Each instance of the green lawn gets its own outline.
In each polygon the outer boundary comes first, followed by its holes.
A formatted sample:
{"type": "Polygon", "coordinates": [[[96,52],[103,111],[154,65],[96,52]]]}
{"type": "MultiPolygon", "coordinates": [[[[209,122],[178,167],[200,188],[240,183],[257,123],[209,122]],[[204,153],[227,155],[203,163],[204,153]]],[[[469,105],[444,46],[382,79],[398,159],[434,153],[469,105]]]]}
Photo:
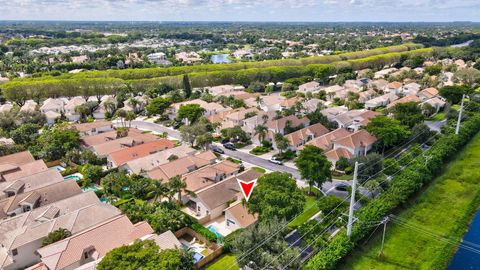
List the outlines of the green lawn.
{"type": "MultiPolygon", "coordinates": [[[[443,175],[439,177],[420,195],[405,206],[404,210],[397,214],[401,218],[405,219],[411,224],[415,224],[424,229],[451,239],[460,240],[480,203],[480,143],[480,133],[472,141],[460,154],[455,161],[450,163],[443,175]]],[[[384,254],[382,259],[378,259],[381,237],[380,232],[365,246],[360,246],[354,253],[349,256],[345,262],[339,269],[377,269],[381,270],[398,269],[445,269],[456,249],[455,245],[446,243],[391,222],[387,226],[384,254]]]]}
{"type": "Polygon", "coordinates": [[[235,257],[233,254],[225,254],[218,259],[212,263],[206,266],[205,270],[223,270],[227,269],[233,264],[235,265],[229,269],[234,270],[238,270],[239,268],[236,262],[235,257]]]}
{"type": "Polygon", "coordinates": [[[439,112],[429,119],[429,120],[434,121],[441,121],[445,119],[445,117],[446,117],[444,112],[439,112]]]}
{"type": "Polygon", "coordinates": [[[317,197],[315,196],[306,196],[306,201],[304,207],[304,212],[302,213],[288,224],[290,228],[295,228],[302,224],[312,217],[315,214],[319,211],[319,209],[316,204],[317,197]]]}
{"type": "Polygon", "coordinates": [[[353,175],[349,175],[345,174],[346,175],[336,176],[332,176],[332,178],[340,180],[353,180],[353,175]]]}

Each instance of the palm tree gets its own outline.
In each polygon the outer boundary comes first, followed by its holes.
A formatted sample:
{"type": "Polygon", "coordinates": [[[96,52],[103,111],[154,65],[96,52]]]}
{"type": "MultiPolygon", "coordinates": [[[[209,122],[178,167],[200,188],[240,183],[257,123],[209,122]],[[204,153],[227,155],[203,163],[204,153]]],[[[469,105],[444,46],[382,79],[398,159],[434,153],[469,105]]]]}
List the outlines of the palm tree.
{"type": "Polygon", "coordinates": [[[151,196],[153,196],[153,203],[157,202],[159,198],[161,198],[166,195],[168,194],[169,190],[166,184],[164,184],[160,181],[154,181],[149,194],[151,196]]]}
{"type": "Polygon", "coordinates": [[[263,125],[257,125],[255,128],[255,132],[258,136],[259,137],[259,141],[261,142],[265,139],[267,132],[267,127],[263,125]]]}
{"type": "Polygon", "coordinates": [[[128,126],[130,129],[131,125],[131,121],[135,119],[136,118],[136,114],[134,112],[130,111],[129,111],[126,113],[125,120],[128,121],[128,126]]]}
{"type": "Polygon", "coordinates": [[[266,114],[265,114],[263,115],[262,116],[263,124],[266,124],[269,118],[270,117],[266,114]]]}
{"type": "Polygon", "coordinates": [[[126,128],[125,117],[127,116],[127,112],[125,110],[121,109],[119,109],[118,111],[117,109],[116,116],[120,118],[122,126],[122,127],[126,128]]]}
{"type": "Polygon", "coordinates": [[[186,189],[187,186],[185,181],[178,175],[169,179],[168,186],[170,190],[172,197],[174,193],[178,194],[178,196],[177,200],[180,205],[181,203],[181,195],[182,191],[186,189]]]}
{"type": "Polygon", "coordinates": [[[128,104],[132,107],[134,112],[137,112],[137,107],[139,103],[139,101],[135,98],[131,98],[128,100],[128,104]]]}
{"type": "Polygon", "coordinates": [[[106,111],[111,114],[113,114],[113,113],[115,109],[115,103],[110,100],[106,100],[103,104],[103,106],[105,110],[106,111]]]}

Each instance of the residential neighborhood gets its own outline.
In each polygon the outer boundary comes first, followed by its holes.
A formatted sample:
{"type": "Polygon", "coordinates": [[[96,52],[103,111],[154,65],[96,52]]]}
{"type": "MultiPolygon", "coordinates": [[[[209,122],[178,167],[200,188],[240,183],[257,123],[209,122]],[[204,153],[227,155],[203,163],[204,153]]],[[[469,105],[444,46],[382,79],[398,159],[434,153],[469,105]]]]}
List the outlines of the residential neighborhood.
{"type": "MultiPolygon", "coordinates": [[[[113,22],[55,21],[0,21],[0,215],[0,269],[54,270],[183,269],[227,270],[346,269],[478,269],[479,241],[474,236],[480,225],[475,215],[480,205],[478,167],[480,143],[480,34],[477,23],[408,23],[220,22],[206,22],[202,17],[200,22],[152,21],[113,22]]],[[[203,3],[168,3],[172,14],[191,6],[185,17],[193,15],[203,3]]],[[[318,3],[300,1],[297,7],[289,7],[288,12],[306,11],[318,3]]],[[[269,3],[272,13],[293,3],[269,3]]],[[[350,2],[344,6],[357,5],[357,13],[371,4],[350,2]]],[[[154,2],[144,13],[162,11],[154,2]]],[[[212,15],[226,3],[210,6],[212,15]]],[[[111,8],[132,2],[111,2],[111,8]]],[[[251,6],[262,10],[262,1],[251,6]]],[[[145,5],[134,1],[134,8],[145,5]]]]}

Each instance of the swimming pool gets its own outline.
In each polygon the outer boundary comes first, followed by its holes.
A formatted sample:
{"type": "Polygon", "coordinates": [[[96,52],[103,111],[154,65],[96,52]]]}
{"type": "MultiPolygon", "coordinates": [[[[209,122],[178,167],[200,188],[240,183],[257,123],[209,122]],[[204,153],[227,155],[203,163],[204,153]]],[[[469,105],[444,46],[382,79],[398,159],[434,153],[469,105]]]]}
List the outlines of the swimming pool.
{"type": "Polygon", "coordinates": [[[64,177],[64,180],[73,180],[78,181],[82,179],[83,177],[83,175],[79,173],[74,173],[76,174],[72,174],[64,177]]]}
{"type": "Polygon", "coordinates": [[[96,185],[93,185],[85,188],[82,188],[82,191],[85,192],[92,191],[96,191],[102,188],[96,185]]]}
{"type": "Polygon", "coordinates": [[[217,238],[220,238],[224,236],[218,232],[216,227],[213,225],[209,225],[207,228],[217,236],[217,238]]]}

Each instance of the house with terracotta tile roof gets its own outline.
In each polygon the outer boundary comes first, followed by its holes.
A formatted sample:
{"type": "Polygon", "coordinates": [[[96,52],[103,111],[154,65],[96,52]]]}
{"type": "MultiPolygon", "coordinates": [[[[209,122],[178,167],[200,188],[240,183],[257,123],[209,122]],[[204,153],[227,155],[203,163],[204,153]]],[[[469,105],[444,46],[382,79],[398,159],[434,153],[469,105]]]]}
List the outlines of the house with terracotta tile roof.
{"type": "MultiPolygon", "coordinates": [[[[219,182],[229,177],[238,173],[240,169],[239,165],[228,160],[223,160],[223,161],[210,165],[201,168],[192,172],[182,175],[182,177],[186,184],[186,190],[192,192],[196,192],[207,187],[219,182]]],[[[185,196],[182,200],[189,200],[185,196]]]]}
{"type": "Polygon", "coordinates": [[[152,170],[147,172],[148,177],[162,181],[167,181],[171,178],[178,175],[183,175],[190,172],[194,171],[202,167],[209,165],[214,164],[217,157],[211,151],[207,151],[192,156],[188,156],[174,160],[156,167],[152,170]]]}
{"type": "Polygon", "coordinates": [[[59,270],[74,269],[83,265],[97,260],[103,257],[110,251],[115,248],[132,243],[136,240],[151,235],[154,231],[147,222],[141,222],[133,224],[125,214],[108,220],[88,229],[79,232],[67,238],[41,248],[37,250],[43,264],[51,270],[59,270]]]}
{"type": "Polygon", "coordinates": [[[377,91],[376,93],[373,89],[368,89],[365,91],[363,91],[359,93],[359,97],[358,101],[361,103],[365,103],[367,101],[371,99],[377,95],[377,91]]]}
{"type": "Polygon", "coordinates": [[[395,105],[405,103],[411,102],[420,103],[420,99],[418,96],[414,95],[407,95],[409,96],[405,96],[388,104],[386,108],[389,109],[394,107],[395,105]]]}
{"type": "Polygon", "coordinates": [[[344,113],[348,111],[348,108],[344,106],[334,106],[336,107],[332,107],[326,108],[320,111],[322,115],[324,115],[329,121],[333,121],[337,116],[344,113]]]}
{"type": "Polygon", "coordinates": [[[415,82],[414,82],[406,84],[402,88],[402,92],[403,94],[408,96],[409,95],[418,95],[416,94],[420,91],[421,87],[422,86],[415,82]]]}
{"type": "Polygon", "coordinates": [[[146,143],[155,141],[159,139],[159,137],[153,134],[144,133],[146,134],[137,134],[133,136],[128,135],[128,136],[109,141],[101,144],[96,145],[92,147],[92,151],[96,153],[100,157],[107,157],[111,153],[121,150],[134,147],[146,143]]]}
{"type": "Polygon", "coordinates": [[[43,160],[36,160],[31,162],[19,165],[15,165],[7,163],[0,164],[0,182],[4,181],[11,182],[17,179],[30,175],[44,171],[48,170],[47,166],[43,160]]]}
{"type": "Polygon", "coordinates": [[[300,85],[298,91],[301,92],[305,92],[303,93],[310,92],[315,92],[320,90],[320,85],[319,83],[315,81],[310,81],[312,82],[303,83],[305,84],[300,85]]]}
{"type": "Polygon", "coordinates": [[[250,182],[257,179],[264,174],[251,170],[246,171],[229,177],[224,180],[218,182],[202,188],[194,192],[195,196],[187,195],[185,200],[187,207],[183,211],[195,218],[201,223],[204,224],[208,222],[219,218],[223,219],[224,210],[228,208],[230,204],[243,198],[242,192],[237,179],[248,179],[250,182]]]}
{"type": "Polygon", "coordinates": [[[30,211],[33,209],[44,206],[69,197],[82,193],[82,190],[75,181],[62,181],[27,192],[20,193],[4,199],[0,200],[0,218],[4,218],[13,216],[30,211]]]}
{"type": "Polygon", "coordinates": [[[186,145],[179,145],[181,146],[171,148],[161,151],[142,157],[129,161],[119,166],[119,171],[125,171],[128,173],[142,174],[143,173],[152,170],[156,167],[166,163],[175,158],[179,159],[188,156],[194,155],[198,151],[186,145]]]}
{"type": "Polygon", "coordinates": [[[22,152],[18,152],[13,154],[2,156],[0,156],[0,165],[3,164],[21,165],[35,161],[35,160],[32,154],[28,151],[24,151],[22,152]]]}
{"type": "Polygon", "coordinates": [[[288,109],[296,105],[298,103],[296,102],[301,102],[303,99],[300,97],[297,96],[283,100],[280,104],[281,109],[288,109]]]}
{"type": "Polygon", "coordinates": [[[345,128],[351,131],[356,131],[362,126],[366,125],[371,119],[381,114],[379,113],[368,110],[362,109],[358,110],[351,110],[347,112],[337,115],[333,120],[333,122],[337,123],[338,128],[345,128]]]}
{"type": "Polygon", "coordinates": [[[2,243],[11,259],[6,261],[13,262],[1,268],[5,270],[23,268],[31,265],[40,262],[40,258],[35,251],[42,247],[42,241],[52,232],[61,228],[66,229],[74,235],[77,233],[120,215],[122,212],[112,205],[101,203],[96,204],[90,205],[33,226],[25,226],[13,231],[7,233],[6,241],[2,243]]]}
{"type": "Polygon", "coordinates": [[[50,111],[50,112],[54,112],[58,114],[64,112],[64,107],[65,103],[63,99],[58,99],[48,98],[48,99],[44,101],[42,106],[40,107],[40,111],[45,114],[50,111]]]}
{"type": "Polygon", "coordinates": [[[74,97],[67,102],[64,107],[65,116],[67,117],[69,121],[77,121],[79,120],[81,115],[75,110],[77,106],[78,106],[82,105],[86,103],[86,100],[82,97],[76,96],[78,97],[74,97]]]}
{"type": "Polygon", "coordinates": [[[107,166],[114,168],[122,165],[129,161],[133,160],[162,151],[168,149],[175,147],[175,143],[167,139],[159,139],[159,140],[148,142],[128,148],[127,148],[110,153],[107,157],[107,166]]]}
{"type": "Polygon", "coordinates": [[[387,93],[400,94],[402,91],[402,86],[403,86],[401,82],[392,82],[386,85],[384,92],[387,93]]]}
{"type": "Polygon", "coordinates": [[[265,125],[268,129],[274,133],[279,133],[285,136],[286,132],[285,128],[289,125],[293,128],[298,127],[305,127],[309,125],[310,121],[307,117],[298,118],[298,117],[294,115],[290,115],[290,116],[283,117],[281,118],[268,121],[265,125]]]}
{"type": "Polygon", "coordinates": [[[256,133],[255,130],[257,126],[262,125],[266,125],[267,122],[272,119],[276,116],[276,112],[275,111],[267,112],[260,111],[254,116],[244,119],[242,129],[243,130],[251,136],[252,136],[256,133]]]}
{"type": "Polygon", "coordinates": [[[366,155],[373,145],[377,140],[375,137],[370,134],[365,130],[360,130],[338,139],[333,143],[333,149],[344,148],[349,151],[352,155],[354,157],[366,155]]]}
{"type": "Polygon", "coordinates": [[[337,161],[342,157],[348,159],[348,160],[352,158],[353,156],[347,149],[343,148],[339,148],[335,149],[332,149],[324,153],[327,158],[332,164],[332,168],[335,168],[336,164],[337,161]]]}
{"type": "Polygon", "coordinates": [[[89,123],[80,123],[71,125],[75,128],[75,129],[79,131],[80,136],[89,136],[94,135],[105,132],[114,130],[113,125],[111,121],[103,120],[99,120],[89,123]]]}
{"type": "Polygon", "coordinates": [[[232,232],[238,229],[242,228],[246,228],[255,223],[258,219],[258,214],[253,214],[249,213],[247,207],[243,205],[241,201],[237,201],[237,202],[232,204],[231,206],[224,210],[225,214],[225,223],[227,228],[232,232]]]}
{"type": "MultiPolygon", "coordinates": [[[[325,151],[327,151],[333,148],[333,143],[338,139],[349,135],[351,133],[347,131],[348,130],[342,128],[338,128],[338,129],[332,131],[326,134],[313,139],[313,140],[309,141],[306,145],[312,145],[317,147],[325,151]]],[[[303,146],[299,148],[300,150],[304,147],[303,146]]]]}
{"type": "MultiPolygon", "coordinates": [[[[85,136],[80,139],[81,143],[84,148],[88,148],[92,149],[94,146],[98,145],[118,139],[122,138],[123,137],[119,137],[116,130],[111,130],[113,131],[109,131],[100,133],[93,135],[89,135],[85,136]]],[[[142,131],[134,128],[129,128],[125,137],[132,137],[138,136],[142,134],[142,131]]]]}
{"type": "Polygon", "coordinates": [[[272,95],[262,96],[260,98],[260,109],[266,112],[272,112],[278,111],[282,109],[280,105],[286,98],[280,95],[276,94],[270,94],[272,95]]]}
{"type": "Polygon", "coordinates": [[[12,181],[4,182],[0,182],[0,199],[13,196],[20,193],[29,192],[36,189],[56,183],[64,181],[63,176],[56,170],[51,169],[25,176],[12,181]]]}
{"type": "Polygon", "coordinates": [[[418,97],[420,98],[422,102],[435,97],[438,95],[439,91],[435,88],[428,88],[424,89],[418,93],[418,97]]]}
{"type": "Polygon", "coordinates": [[[436,112],[438,112],[445,106],[446,102],[442,97],[438,96],[437,96],[422,102],[422,106],[424,104],[428,104],[435,108],[436,112]]]}
{"type": "Polygon", "coordinates": [[[289,147],[292,151],[296,151],[299,147],[304,145],[313,139],[320,136],[327,134],[329,130],[321,124],[317,123],[288,134],[284,136],[289,142],[289,147]]]}
{"type": "Polygon", "coordinates": [[[365,108],[368,109],[374,109],[378,107],[381,107],[386,106],[390,103],[400,98],[394,93],[388,93],[383,95],[372,99],[365,102],[365,108]]]}

